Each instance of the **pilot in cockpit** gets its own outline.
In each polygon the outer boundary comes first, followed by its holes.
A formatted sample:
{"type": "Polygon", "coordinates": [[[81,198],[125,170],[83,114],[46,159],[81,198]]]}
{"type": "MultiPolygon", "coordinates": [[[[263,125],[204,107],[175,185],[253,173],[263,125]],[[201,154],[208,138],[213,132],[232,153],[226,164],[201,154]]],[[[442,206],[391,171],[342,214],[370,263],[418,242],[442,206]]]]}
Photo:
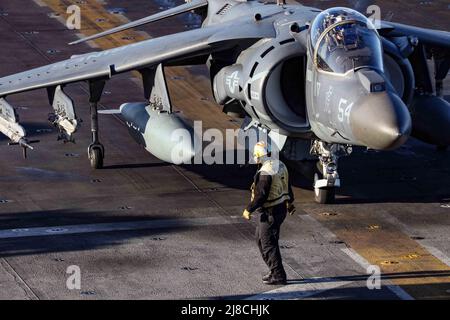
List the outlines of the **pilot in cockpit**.
{"type": "Polygon", "coordinates": [[[344,8],[333,8],[324,11],[316,18],[311,29],[311,41],[314,51],[314,60],[320,70],[336,73],[343,74],[351,70],[363,67],[369,67],[381,70],[383,69],[382,60],[382,51],[380,38],[375,28],[369,20],[364,16],[356,11],[344,8]]]}
{"type": "Polygon", "coordinates": [[[340,24],[339,23],[349,19],[344,15],[330,16],[325,21],[328,27],[335,25],[327,34],[324,40],[326,45],[327,51],[325,55],[328,62],[334,61],[331,64],[340,66],[346,70],[352,69],[354,66],[353,55],[358,55],[359,50],[358,39],[357,23],[351,22],[340,24]]]}
{"type": "MultiPolygon", "coordinates": [[[[328,51],[332,52],[338,49],[344,49],[347,51],[355,49],[358,47],[357,38],[358,38],[355,23],[349,23],[347,24],[341,24],[336,26],[329,31],[325,39],[327,43],[328,51]]],[[[337,16],[329,16],[324,22],[324,30],[331,26],[339,23],[348,19],[344,14],[337,16]]]]}

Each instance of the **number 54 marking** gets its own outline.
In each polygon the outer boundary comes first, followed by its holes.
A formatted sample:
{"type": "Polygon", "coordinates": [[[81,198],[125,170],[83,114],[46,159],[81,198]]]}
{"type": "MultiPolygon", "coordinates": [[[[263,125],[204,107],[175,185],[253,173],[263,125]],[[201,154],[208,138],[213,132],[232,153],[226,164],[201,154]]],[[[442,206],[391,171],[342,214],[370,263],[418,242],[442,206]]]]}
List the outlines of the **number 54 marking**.
{"type": "Polygon", "coordinates": [[[345,118],[348,124],[350,120],[350,113],[352,108],[354,104],[353,102],[349,104],[347,100],[342,98],[341,98],[339,103],[338,110],[338,120],[343,123],[345,118]]]}

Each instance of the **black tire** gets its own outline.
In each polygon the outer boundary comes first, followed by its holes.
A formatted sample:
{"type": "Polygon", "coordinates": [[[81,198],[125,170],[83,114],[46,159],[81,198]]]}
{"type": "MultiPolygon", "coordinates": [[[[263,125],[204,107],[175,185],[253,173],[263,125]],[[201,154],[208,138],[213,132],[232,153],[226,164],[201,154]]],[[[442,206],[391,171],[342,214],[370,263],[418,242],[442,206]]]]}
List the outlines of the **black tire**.
{"type": "Polygon", "coordinates": [[[90,160],[91,168],[95,170],[96,169],[101,169],[103,166],[103,156],[102,151],[101,149],[97,147],[93,147],[90,152],[90,160]]]}
{"type": "Polygon", "coordinates": [[[445,152],[447,151],[449,146],[437,146],[436,149],[438,152],[445,152]]]}
{"type": "MultiPolygon", "coordinates": [[[[315,200],[317,203],[324,204],[330,204],[334,203],[335,199],[335,192],[336,188],[332,187],[328,187],[330,188],[314,188],[315,200]]],[[[314,177],[314,186],[316,181],[322,178],[322,176],[320,173],[316,173],[314,177]]]]}

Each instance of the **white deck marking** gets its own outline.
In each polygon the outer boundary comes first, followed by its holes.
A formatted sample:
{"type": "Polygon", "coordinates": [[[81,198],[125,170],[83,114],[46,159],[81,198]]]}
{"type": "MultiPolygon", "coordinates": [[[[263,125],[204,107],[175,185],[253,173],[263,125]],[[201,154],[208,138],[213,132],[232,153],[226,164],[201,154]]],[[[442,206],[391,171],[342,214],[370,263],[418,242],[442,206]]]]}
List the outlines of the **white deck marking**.
{"type": "MultiPolygon", "coordinates": [[[[443,263],[450,267],[450,258],[444,253],[438,249],[428,244],[430,241],[426,239],[422,240],[415,240],[418,244],[443,263]]],[[[388,212],[384,211],[383,213],[383,217],[386,221],[400,229],[404,233],[410,237],[414,236],[417,232],[410,227],[403,223],[395,217],[388,212]]]]}
{"type": "Polygon", "coordinates": [[[45,5],[41,0],[33,0],[38,6],[42,7],[46,7],[46,3],[45,5]]]}
{"type": "Polygon", "coordinates": [[[419,240],[420,245],[423,247],[430,253],[435,257],[445,264],[450,267],[450,258],[441,251],[438,249],[432,246],[427,245],[421,242],[424,240],[419,240]]]}
{"type": "MultiPolygon", "coordinates": [[[[399,286],[397,285],[392,284],[389,280],[382,280],[383,285],[385,286],[402,300],[413,300],[415,299],[411,296],[399,286]]],[[[345,253],[353,260],[357,263],[365,270],[367,270],[370,265],[371,267],[371,264],[354,250],[350,248],[342,248],[344,249],[340,249],[345,253]]]]}
{"type": "Polygon", "coordinates": [[[58,226],[10,229],[0,230],[0,239],[6,239],[30,237],[45,236],[55,236],[75,234],[95,233],[100,232],[125,231],[144,230],[172,228],[194,227],[201,226],[222,225],[242,223],[241,219],[237,219],[237,217],[223,218],[225,217],[207,217],[208,218],[172,219],[149,220],[129,222],[106,223],[58,226]]]}
{"type": "Polygon", "coordinates": [[[388,289],[396,295],[402,300],[416,300],[398,285],[391,284],[387,283],[389,284],[384,284],[388,289]]]}
{"type": "Polygon", "coordinates": [[[243,300],[292,300],[303,299],[334,289],[336,289],[345,285],[352,283],[354,281],[344,281],[331,278],[312,278],[305,280],[305,283],[301,283],[289,284],[280,288],[269,291],[249,297],[243,300]]]}

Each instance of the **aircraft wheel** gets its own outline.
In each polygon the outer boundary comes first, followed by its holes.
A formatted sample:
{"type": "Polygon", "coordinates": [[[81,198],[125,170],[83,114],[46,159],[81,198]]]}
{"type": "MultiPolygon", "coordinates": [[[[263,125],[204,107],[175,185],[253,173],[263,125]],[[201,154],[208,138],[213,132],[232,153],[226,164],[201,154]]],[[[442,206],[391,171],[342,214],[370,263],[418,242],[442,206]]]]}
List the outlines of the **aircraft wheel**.
{"type": "Polygon", "coordinates": [[[90,151],[89,157],[92,170],[93,169],[101,169],[103,166],[103,154],[101,148],[97,147],[92,147],[90,151]]]}
{"type": "Polygon", "coordinates": [[[447,151],[449,146],[437,146],[437,148],[436,148],[438,152],[445,152],[447,151]]]}
{"type": "MultiPolygon", "coordinates": [[[[331,187],[327,188],[314,188],[315,197],[315,201],[318,203],[323,204],[329,204],[334,203],[335,199],[335,189],[337,188],[331,187]]],[[[314,185],[317,180],[321,179],[322,175],[320,173],[316,173],[314,177],[314,185]]]]}

